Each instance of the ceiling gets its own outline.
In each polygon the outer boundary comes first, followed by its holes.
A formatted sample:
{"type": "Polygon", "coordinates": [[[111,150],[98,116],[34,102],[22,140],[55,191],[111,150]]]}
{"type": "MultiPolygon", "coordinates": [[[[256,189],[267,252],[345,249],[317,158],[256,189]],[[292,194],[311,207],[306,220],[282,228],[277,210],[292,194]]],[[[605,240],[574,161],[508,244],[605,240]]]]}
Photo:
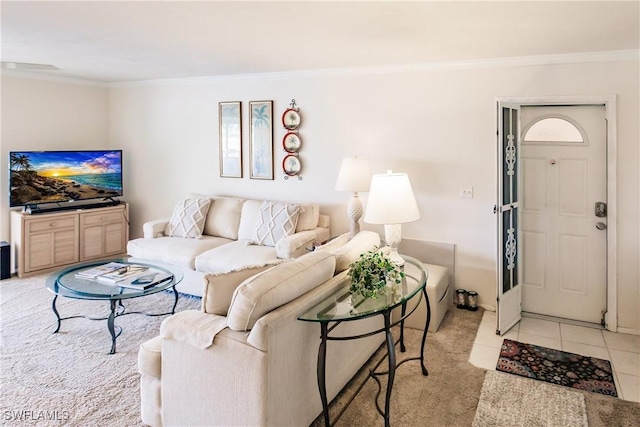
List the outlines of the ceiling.
{"type": "Polygon", "coordinates": [[[457,2],[451,1],[348,1],[331,2],[213,1],[66,1],[1,1],[1,59],[5,62],[20,62],[55,65],[58,71],[42,70],[37,73],[103,82],[111,82],[284,72],[352,67],[446,63],[500,58],[631,50],[640,49],[640,1],[566,1],[562,2],[480,1],[457,2]]]}

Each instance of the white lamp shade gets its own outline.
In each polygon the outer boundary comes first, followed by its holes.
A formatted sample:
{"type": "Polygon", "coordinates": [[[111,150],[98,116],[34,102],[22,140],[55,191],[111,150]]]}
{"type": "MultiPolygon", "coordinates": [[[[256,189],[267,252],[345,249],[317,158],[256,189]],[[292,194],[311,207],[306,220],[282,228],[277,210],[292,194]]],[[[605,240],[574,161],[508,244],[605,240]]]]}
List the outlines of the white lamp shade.
{"type": "Polygon", "coordinates": [[[419,219],[420,215],[414,195],[411,186],[408,175],[404,173],[389,173],[385,174],[377,174],[372,176],[371,184],[364,221],[372,224],[400,224],[415,221],[419,219]]]}
{"type": "Polygon", "coordinates": [[[368,191],[371,180],[371,173],[368,159],[354,157],[352,158],[344,158],[342,161],[335,187],[336,191],[364,192],[368,191]]]}

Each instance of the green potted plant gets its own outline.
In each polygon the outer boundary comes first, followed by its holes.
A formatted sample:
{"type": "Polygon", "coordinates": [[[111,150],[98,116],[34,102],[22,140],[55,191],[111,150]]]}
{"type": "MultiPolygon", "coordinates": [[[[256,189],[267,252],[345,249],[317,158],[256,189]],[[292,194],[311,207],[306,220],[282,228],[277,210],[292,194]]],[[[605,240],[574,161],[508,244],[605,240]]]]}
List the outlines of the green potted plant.
{"type": "Polygon", "coordinates": [[[386,255],[379,251],[376,250],[367,252],[361,254],[358,259],[351,264],[348,274],[350,281],[350,292],[354,295],[359,295],[365,298],[375,298],[381,294],[385,294],[387,287],[387,283],[394,285],[400,284],[404,275],[400,267],[396,264],[386,255]]]}

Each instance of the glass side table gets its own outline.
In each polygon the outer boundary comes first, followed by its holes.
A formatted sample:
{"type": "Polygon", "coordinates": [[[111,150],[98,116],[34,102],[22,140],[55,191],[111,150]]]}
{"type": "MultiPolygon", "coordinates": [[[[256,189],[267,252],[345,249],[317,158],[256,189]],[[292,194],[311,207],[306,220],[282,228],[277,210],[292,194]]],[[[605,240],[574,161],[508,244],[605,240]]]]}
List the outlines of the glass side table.
{"type": "Polygon", "coordinates": [[[326,346],[328,340],[350,340],[368,337],[380,333],[385,333],[387,350],[388,370],[384,372],[376,372],[377,368],[384,359],[379,362],[367,378],[374,377],[380,389],[382,383],[375,377],[388,374],[384,411],[376,402],[377,411],[385,418],[385,426],[389,426],[390,414],[390,400],[396,368],[402,364],[411,360],[419,360],[423,376],[429,375],[424,363],[424,351],[430,319],[430,307],[426,289],[427,274],[416,259],[404,256],[405,262],[404,269],[405,277],[390,295],[382,295],[374,299],[364,299],[350,295],[348,276],[344,281],[344,286],[305,313],[299,316],[297,320],[320,323],[321,339],[318,353],[317,372],[318,387],[322,403],[325,426],[330,427],[330,423],[326,390],[326,346]],[[416,310],[422,299],[424,299],[427,313],[419,357],[408,358],[396,363],[395,342],[391,331],[392,327],[400,324],[400,335],[399,340],[401,352],[405,352],[404,337],[404,319],[416,310]],[[379,315],[384,317],[384,327],[364,334],[349,336],[330,336],[331,331],[343,322],[352,321],[379,315]],[[415,297],[420,298],[407,314],[407,303],[415,297]],[[396,320],[392,319],[392,311],[399,307],[402,315],[396,320]]]}

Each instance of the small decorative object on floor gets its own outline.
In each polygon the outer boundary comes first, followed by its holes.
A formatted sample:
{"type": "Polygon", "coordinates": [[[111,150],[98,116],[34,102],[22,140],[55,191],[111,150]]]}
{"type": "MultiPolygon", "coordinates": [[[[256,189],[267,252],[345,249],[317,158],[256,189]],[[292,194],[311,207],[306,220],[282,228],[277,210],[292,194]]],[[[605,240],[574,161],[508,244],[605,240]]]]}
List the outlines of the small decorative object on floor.
{"type": "Polygon", "coordinates": [[[618,397],[612,373],[611,362],[607,360],[570,353],[525,343],[504,339],[499,359],[497,363],[496,370],[555,384],[606,395],[614,397],[618,397]]]}
{"type": "Polygon", "coordinates": [[[457,308],[460,309],[466,309],[467,307],[468,292],[466,290],[462,289],[458,289],[457,291],[456,289],[456,300],[457,308]]]}
{"type": "Polygon", "coordinates": [[[467,306],[466,308],[471,311],[477,311],[478,307],[477,305],[478,293],[474,291],[468,291],[467,294],[467,306]]]}
{"type": "Polygon", "coordinates": [[[391,258],[379,251],[369,251],[360,255],[358,259],[351,264],[348,275],[351,280],[350,291],[353,294],[360,295],[365,298],[375,298],[381,294],[386,294],[388,285],[396,285],[401,283],[404,274],[399,266],[391,260],[391,258]]]}

